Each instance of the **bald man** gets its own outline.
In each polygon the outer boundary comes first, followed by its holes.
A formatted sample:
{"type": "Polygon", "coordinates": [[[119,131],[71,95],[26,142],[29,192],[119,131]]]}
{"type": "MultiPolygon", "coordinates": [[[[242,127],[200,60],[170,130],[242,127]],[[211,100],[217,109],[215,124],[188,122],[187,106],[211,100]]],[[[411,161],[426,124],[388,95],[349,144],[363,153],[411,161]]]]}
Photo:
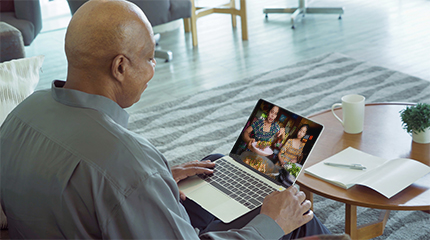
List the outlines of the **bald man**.
{"type": "MultiPolygon", "coordinates": [[[[203,173],[210,174],[215,164],[210,161],[193,162],[170,168],[165,158],[144,138],[127,130],[128,114],[123,110],[138,101],[154,73],[155,62],[154,57],[155,42],[150,24],[141,10],[133,4],[125,1],[105,1],[95,0],[86,3],[75,13],[68,28],[65,41],[65,49],[68,61],[68,72],[67,81],[54,81],[51,89],[36,92],[20,104],[8,117],[0,129],[1,185],[1,203],[8,217],[9,233],[12,238],[98,239],[102,238],[137,239],[195,239],[202,238],[225,239],[237,238],[248,239],[265,238],[270,239],[279,238],[294,231],[308,234],[304,227],[294,230],[308,222],[315,222],[309,201],[305,201],[305,195],[294,187],[282,192],[273,193],[264,200],[263,206],[243,221],[235,225],[219,227],[217,220],[189,200],[178,190],[177,182],[189,176],[203,173]],[[199,236],[196,232],[195,227],[203,230],[199,236]],[[236,230],[226,231],[236,225],[236,230]]],[[[327,233],[326,229],[316,224],[318,230],[313,233],[327,233]]]]}

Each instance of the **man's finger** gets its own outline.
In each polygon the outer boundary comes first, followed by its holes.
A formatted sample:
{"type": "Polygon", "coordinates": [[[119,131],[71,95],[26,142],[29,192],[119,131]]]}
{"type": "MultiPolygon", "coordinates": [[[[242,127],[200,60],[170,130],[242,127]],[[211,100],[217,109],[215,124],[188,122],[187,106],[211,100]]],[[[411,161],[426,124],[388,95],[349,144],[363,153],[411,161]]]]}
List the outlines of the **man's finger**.
{"type": "Polygon", "coordinates": [[[288,188],[288,189],[291,193],[296,194],[298,191],[298,189],[293,185],[288,188]]]}
{"type": "Polygon", "coordinates": [[[305,202],[304,200],[302,204],[301,204],[306,211],[310,210],[310,209],[312,205],[312,204],[309,200],[305,200],[305,202]]]}
{"type": "Polygon", "coordinates": [[[198,167],[187,167],[189,168],[185,168],[181,169],[180,174],[179,172],[176,176],[175,174],[175,179],[178,183],[181,179],[182,180],[191,176],[193,176],[199,174],[211,174],[213,173],[213,169],[198,167]]]}
{"type": "Polygon", "coordinates": [[[198,174],[212,174],[214,170],[204,167],[193,167],[185,169],[184,168],[184,172],[185,172],[187,176],[192,176],[198,174]]]}
{"type": "Polygon", "coordinates": [[[196,161],[185,163],[185,164],[181,166],[185,168],[192,167],[206,167],[213,168],[215,165],[215,163],[209,160],[205,160],[207,161],[196,161]]]}
{"type": "Polygon", "coordinates": [[[312,210],[309,210],[303,215],[305,219],[305,223],[309,222],[314,216],[314,214],[312,210]]]}
{"type": "Polygon", "coordinates": [[[186,195],[183,193],[185,192],[179,191],[180,199],[183,201],[187,200],[186,199],[186,195]]]}
{"type": "Polygon", "coordinates": [[[300,191],[297,191],[299,192],[295,194],[298,196],[299,200],[303,202],[304,201],[306,200],[306,194],[304,192],[300,191]]]}
{"type": "Polygon", "coordinates": [[[212,160],[207,160],[205,161],[199,161],[199,162],[198,166],[205,167],[210,167],[210,168],[214,167],[216,163],[211,161],[212,160]]]}

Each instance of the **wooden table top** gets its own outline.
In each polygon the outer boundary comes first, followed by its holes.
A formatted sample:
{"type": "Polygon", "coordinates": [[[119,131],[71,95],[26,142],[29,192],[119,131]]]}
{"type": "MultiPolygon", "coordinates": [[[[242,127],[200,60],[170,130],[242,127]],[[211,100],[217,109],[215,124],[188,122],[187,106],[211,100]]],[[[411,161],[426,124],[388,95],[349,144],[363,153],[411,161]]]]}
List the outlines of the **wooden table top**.
{"type": "MultiPolygon", "coordinates": [[[[409,104],[401,103],[380,103],[376,104],[366,104],[365,111],[365,120],[363,133],[357,134],[348,134],[344,132],[341,123],[335,119],[330,110],[326,111],[310,116],[310,118],[324,125],[325,129],[317,143],[307,162],[305,167],[311,166],[333,155],[350,146],[365,152],[385,159],[410,158],[421,162],[430,166],[430,144],[419,144],[412,141],[412,138],[402,127],[399,111],[405,108],[409,104]]],[[[347,190],[318,179],[302,172],[297,181],[301,187],[319,195],[338,201],[353,205],[380,209],[399,210],[430,210],[430,174],[428,174],[390,199],[367,187],[356,185],[347,190]]],[[[341,109],[336,109],[336,113],[342,117],[341,109]]]]}

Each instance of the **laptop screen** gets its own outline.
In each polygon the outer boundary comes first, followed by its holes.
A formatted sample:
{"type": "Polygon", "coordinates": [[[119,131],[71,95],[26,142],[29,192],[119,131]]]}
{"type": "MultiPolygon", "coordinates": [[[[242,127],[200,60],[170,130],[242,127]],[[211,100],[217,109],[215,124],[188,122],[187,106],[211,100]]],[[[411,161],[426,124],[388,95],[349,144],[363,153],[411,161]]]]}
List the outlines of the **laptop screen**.
{"type": "Polygon", "coordinates": [[[236,160],[246,164],[262,174],[267,178],[278,183],[288,187],[294,184],[319,137],[324,129],[322,125],[260,98],[251,115],[243,128],[239,137],[229,155],[236,160]]]}

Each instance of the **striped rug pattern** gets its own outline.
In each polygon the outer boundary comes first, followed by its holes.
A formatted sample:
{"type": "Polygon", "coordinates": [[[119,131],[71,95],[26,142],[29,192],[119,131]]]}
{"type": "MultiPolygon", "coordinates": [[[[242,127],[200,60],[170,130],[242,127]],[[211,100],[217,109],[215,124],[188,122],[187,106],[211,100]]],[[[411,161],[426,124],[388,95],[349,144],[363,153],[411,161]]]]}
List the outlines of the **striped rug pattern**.
{"type": "MultiPolygon", "coordinates": [[[[130,116],[129,129],[145,137],[160,150],[173,165],[192,160],[198,160],[211,153],[219,153],[228,154],[232,147],[258,99],[262,98],[305,116],[327,109],[334,103],[339,102],[343,95],[354,93],[360,94],[366,97],[366,103],[385,102],[421,102],[430,103],[430,82],[392,70],[368,64],[338,53],[330,53],[318,57],[220,87],[200,92],[194,95],[133,112],[130,116]]],[[[393,211],[388,222],[384,235],[376,239],[424,239],[430,236],[430,215],[423,212],[413,212],[393,211]]],[[[319,196],[315,196],[315,208],[317,216],[323,221],[330,230],[336,233],[343,233],[344,215],[344,205],[319,196]]],[[[379,215],[375,209],[359,208],[359,221],[371,219],[376,220],[379,215]]]]}

